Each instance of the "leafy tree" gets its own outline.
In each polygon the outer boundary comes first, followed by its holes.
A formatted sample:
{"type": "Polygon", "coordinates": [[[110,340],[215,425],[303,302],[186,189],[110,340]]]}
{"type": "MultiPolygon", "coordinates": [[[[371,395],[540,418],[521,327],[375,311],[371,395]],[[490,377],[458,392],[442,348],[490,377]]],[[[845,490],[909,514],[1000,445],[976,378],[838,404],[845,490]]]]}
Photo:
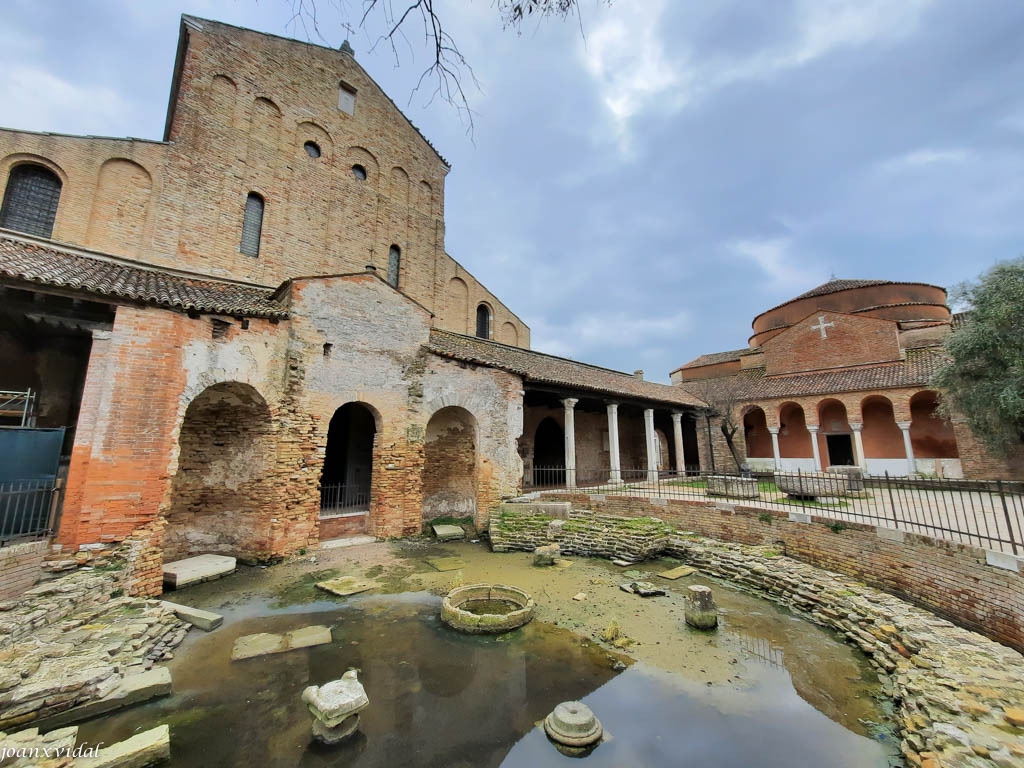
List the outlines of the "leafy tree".
{"type": "Polygon", "coordinates": [[[973,431],[989,449],[998,454],[1005,455],[1024,444],[1024,257],[998,264],[974,282],[961,285],[954,292],[954,298],[968,306],[969,312],[965,323],[946,337],[945,348],[950,360],[934,375],[933,384],[944,394],[940,413],[947,418],[963,416],[973,431]]]}

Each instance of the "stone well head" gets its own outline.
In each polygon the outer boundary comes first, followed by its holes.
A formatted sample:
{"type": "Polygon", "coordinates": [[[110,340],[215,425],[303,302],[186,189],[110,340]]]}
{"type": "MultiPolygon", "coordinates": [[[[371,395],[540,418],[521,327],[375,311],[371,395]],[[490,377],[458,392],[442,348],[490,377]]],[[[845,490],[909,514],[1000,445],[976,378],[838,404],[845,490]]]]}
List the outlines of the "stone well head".
{"type": "Polygon", "coordinates": [[[491,634],[507,632],[522,626],[532,620],[536,603],[524,590],[511,586],[496,584],[477,584],[455,588],[442,601],[441,617],[444,622],[457,630],[473,634],[491,634]],[[478,608],[489,604],[504,604],[509,610],[505,612],[489,612],[478,608]]]}

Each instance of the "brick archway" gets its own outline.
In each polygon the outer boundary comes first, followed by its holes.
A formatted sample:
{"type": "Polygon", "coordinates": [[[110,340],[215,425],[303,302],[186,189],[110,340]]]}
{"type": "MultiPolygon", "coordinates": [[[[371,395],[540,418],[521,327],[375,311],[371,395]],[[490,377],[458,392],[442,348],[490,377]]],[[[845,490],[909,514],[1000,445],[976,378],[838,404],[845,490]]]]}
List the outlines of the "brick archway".
{"type": "Polygon", "coordinates": [[[204,553],[222,553],[253,560],[263,560],[271,556],[273,548],[272,519],[277,510],[277,488],[274,482],[276,459],[276,439],[271,412],[264,398],[250,385],[237,382],[226,382],[210,386],[194,398],[186,410],[180,429],[177,471],[171,481],[170,503],[165,518],[167,523],[163,536],[164,561],[204,553]]]}
{"type": "Polygon", "coordinates": [[[477,419],[467,410],[458,406],[446,406],[432,415],[427,425],[424,442],[423,487],[423,520],[428,521],[441,517],[471,517],[475,519],[478,506],[478,492],[477,419]]]}

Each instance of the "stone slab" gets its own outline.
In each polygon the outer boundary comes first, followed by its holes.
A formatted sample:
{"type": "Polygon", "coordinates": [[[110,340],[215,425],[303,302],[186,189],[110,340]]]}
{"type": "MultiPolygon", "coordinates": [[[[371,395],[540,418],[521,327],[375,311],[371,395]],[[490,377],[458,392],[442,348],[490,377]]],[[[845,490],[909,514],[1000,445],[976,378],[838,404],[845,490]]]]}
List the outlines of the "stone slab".
{"type": "Polygon", "coordinates": [[[1024,572],[1024,557],[1017,556],[1006,553],[989,550],[986,550],[986,564],[994,567],[1016,572],[1024,572]]]}
{"type": "Polygon", "coordinates": [[[83,704],[39,721],[39,724],[47,729],[57,728],[79,722],[171,694],[172,680],[170,672],[166,667],[154,667],[147,671],[125,677],[107,694],[101,698],[83,704]]]}
{"type": "Polygon", "coordinates": [[[232,661],[241,660],[271,654],[288,651],[286,639],[283,635],[267,633],[259,633],[252,635],[242,636],[237,639],[232,649],[231,656],[232,661]]]}
{"type": "Polygon", "coordinates": [[[368,591],[376,586],[375,582],[350,576],[345,576],[316,583],[316,587],[320,589],[339,596],[348,596],[368,591]]]}
{"type": "Polygon", "coordinates": [[[433,533],[438,540],[442,541],[461,540],[465,538],[465,531],[461,526],[444,524],[432,526],[433,533]]]}
{"type": "Polygon", "coordinates": [[[575,561],[567,559],[561,558],[556,558],[554,565],[556,568],[563,569],[570,567],[575,561]]]}
{"type": "Polygon", "coordinates": [[[223,616],[215,613],[167,601],[163,601],[163,605],[174,613],[181,620],[186,621],[204,631],[208,632],[216,629],[222,625],[223,621],[223,616]]]}
{"type": "Polygon", "coordinates": [[[635,562],[622,559],[613,559],[611,562],[615,565],[622,567],[628,567],[636,564],[635,562]]]}
{"type": "Polygon", "coordinates": [[[109,746],[104,746],[99,750],[99,754],[93,757],[80,757],[75,760],[74,765],[78,768],[143,768],[154,765],[170,759],[170,741],[169,726],[165,724],[109,746]]]}
{"type": "Polygon", "coordinates": [[[876,535],[878,539],[902,544],[905,540],[905,533],[901,530],[880,526],[876,528],[876,535]]]}
{"type": "Polygon", "coordinates": [[[210,554],[204,554],[165,564],[163,570],[163,579],[164,585],[176,589],[193,584],[220,578],[233,572],[236,568],[236,559],[232,557],[210,554]]]}
{"type": "Polygon", "coordinates": [[[807,513],[803,513],[791,511],[788,514],[788,520],[792,522],[807,523],[811,523],[811,515],[807,513]]]}
{"type": "Polygon", "coordinates": [[[331,643],[333,639],[330,628],[322,625],[311,625],[283,634],[261,633],[239,637],[232,648],[231,660],[235,661],[331,643]]]}
{"type": "Polygon", "coordinates": [[[461,558],[455,557],[441,557],[439,558],[431,558],[426,560],[427,563],[437,570],[444,572],[457,570],[465,567],[466,563],[461,558]]]}
{"type": "Polygon", "coordinates": [[[376,542],[376,538],[368,535],[355,535],[351,536],[347,536],[334,539],[324,540],[319,543],[319,549],[330,549],[339,548],[362,545],[376,542]]]}
{"type": "Polygon", "coordinates": [[[662,578],[670,580],[676,580],[693,574],[697,572],[696,568],[689,566],[681,565],[674,568],[658,573],[657,575],[662,578]]]}
{"type": "Polygon", "coordinates": [[[289,650],[307,647],[311,647],[331,643],[333,639],[330,628],[322,625],[314,625],[291,631],[286,634],[286,642],[289,650]]]}

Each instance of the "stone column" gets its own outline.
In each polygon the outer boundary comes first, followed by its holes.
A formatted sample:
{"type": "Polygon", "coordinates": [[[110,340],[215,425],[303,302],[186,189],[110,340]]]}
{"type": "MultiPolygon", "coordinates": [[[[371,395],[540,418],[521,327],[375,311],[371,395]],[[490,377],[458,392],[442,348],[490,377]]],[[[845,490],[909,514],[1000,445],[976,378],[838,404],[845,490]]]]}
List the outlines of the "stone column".
{"type": "Polygon", "coordinates": [[[867,474],[866,458],[864,453],[862,435],[863,424],[858,422],[849,423],[853,433],[853,438],[854,456],[856,464],[861,468],[863,474],[867,474]]]}
{"type": "Polygon", "coordinates": [[[566,488],[576,488],[576,461],[574,415],[574,408],[579,399],[567,398],[562,400],[564,410],[565,432],[564,430],[565,448],[566,488]]]}
{"type": "Polygon", "coordinates": [[[908,472],[909,477],[916,474],[916,464],[913,452],[910,431],[911,422],[906,421],[896,422],[902,432],[907,460],[908,472]]]}
{"type": "Polygon", "coordinates": [[[773,458],[776,471],[781,471],[781,462],[779,442],[778,435],[779,437],[780,427],[768,427],[769,431],[772,437],[773,458]]]}
{"type": "Polygon", "coordinates": [[[685,477],[686,471],[681,421],[683,413],[679,412],[672,412],[674,444],[675,450],[677,476],[685,477]]]}
{"type": "Polygon", "coordinates": [[[807,428],[811,435],[814,464],[815,471],[821,472],[823,468],[822,465],[818,440],[818,435],[820,427],[817,425],[807,425],[807,428]]]}
{"type": "Polygon", "coordinates": [[[647,450],[647,478],[648,482],[657,482],[658,478],[658,457],[656,454],[656,439],[654,427],[654,409],[644,409],[645,430],[647,450]]]}
{"type": "Polygon", "coordinates": [[[609,444],[610,470],[609,484],[619,484],[622,482],[620,458],[619,440],[618,419],[617,411],[618,407],[618,403],[611,402],[607,404],[607,409],[609,444]]]}

